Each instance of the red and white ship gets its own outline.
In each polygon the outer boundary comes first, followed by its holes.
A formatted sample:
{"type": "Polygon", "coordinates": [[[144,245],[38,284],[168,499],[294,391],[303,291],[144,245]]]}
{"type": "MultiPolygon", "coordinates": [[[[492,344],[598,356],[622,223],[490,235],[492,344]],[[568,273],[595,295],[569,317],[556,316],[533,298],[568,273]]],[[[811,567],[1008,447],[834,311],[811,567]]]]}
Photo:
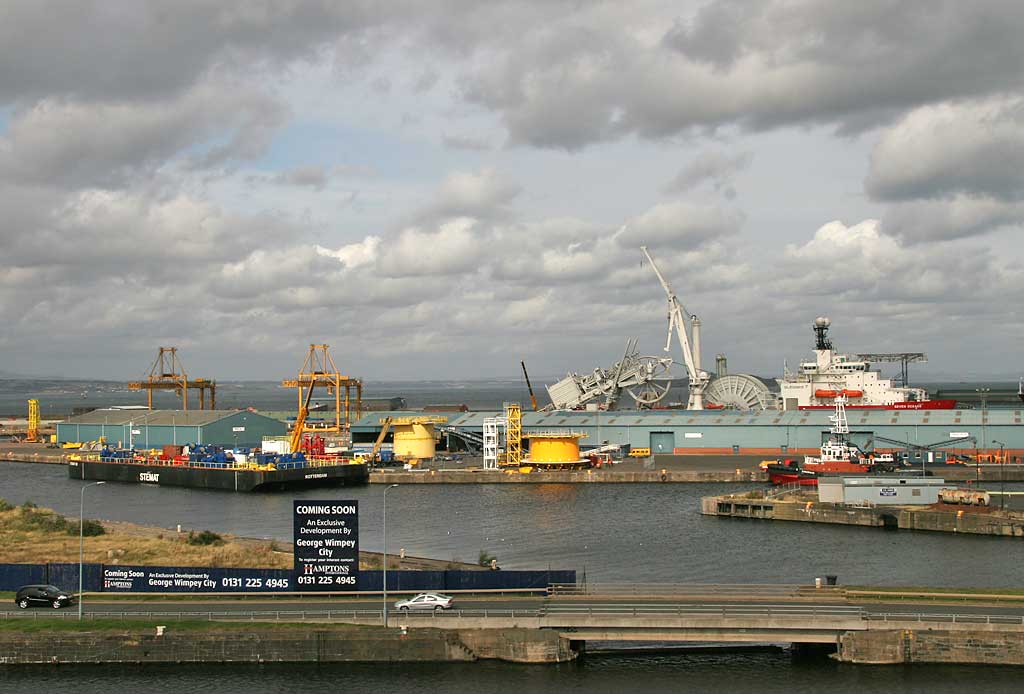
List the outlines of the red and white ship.
{"type": "Polygon", "coordinates": [[[956,400],[929,400],[926,390],[919,388],[894,386],[892,380],[882,378],[879,371],[871,370],[869,362],[855,355],[840,354],[835,351],[827,333],[832,321],[826,316],[815,319],[813,328],[816,335],[815,360],[800,363],[799,369],[795,374],[786,369],[783,378],[779,379],[781,407],[785,410],[831,409],[836,399],[841,397],[847,400],[849,409],[923,410],[952,409],[956,406],[956,400]]]}
{"type": "MultiPolygon", "coordinates": [[[[772,484],[778,485],[796,483],[806,486],[816,486],[818,477],[822,475],[847,474],[867,474],[883,462],[864,456],[858,448],[848,442],[849,428],[845,413],[846,397],[838,394],[834,399],[835,412],[830,418],[832,425],[829,439],[821,445],[819,457],[806,456],[803,462],[790,461],[765,466],[772,484]]],[[[893,459],[889,455],[886,463],[891,463],[893,459]]]]}

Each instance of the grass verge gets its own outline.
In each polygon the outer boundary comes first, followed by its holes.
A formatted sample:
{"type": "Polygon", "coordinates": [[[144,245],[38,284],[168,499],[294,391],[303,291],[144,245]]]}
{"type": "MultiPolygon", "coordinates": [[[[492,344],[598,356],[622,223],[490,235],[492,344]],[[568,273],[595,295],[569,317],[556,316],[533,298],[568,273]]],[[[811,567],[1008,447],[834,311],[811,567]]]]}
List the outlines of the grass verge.
{"type": "Polygon", "coordinates": [[[87,619],[80,622],[74,619],[37,618],[16,618],[12,619],[0,619],[0,633],[30,634],[59,632],[64,633],[94,632],[139,634],[144,632],[153,633],[158,625],[167,627],[165,633],[188,632],[233,633],[251,633],[293,631],[343,631],[350,632],[379,630],[376,626],[312,623],[244,622],[237,623],[200,620],[135,620],[87,619]]]}

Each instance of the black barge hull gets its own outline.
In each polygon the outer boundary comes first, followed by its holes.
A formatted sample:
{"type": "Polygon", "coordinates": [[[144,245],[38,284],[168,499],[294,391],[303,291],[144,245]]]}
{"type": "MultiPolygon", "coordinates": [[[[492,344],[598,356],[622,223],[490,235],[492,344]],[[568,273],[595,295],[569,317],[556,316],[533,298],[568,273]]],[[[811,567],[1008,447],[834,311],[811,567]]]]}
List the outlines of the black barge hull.
{"type": "Polygon", "coordinates": [[[281,470],[218,469],[196,468],[185,466],[98,462],[94,461],[68,461],[69,478],[83,480],[196,488],[232,491],[273,491],[298,488],[361,485],[368,483],[368,467],[364,464],[354,464],[281,470]]]}

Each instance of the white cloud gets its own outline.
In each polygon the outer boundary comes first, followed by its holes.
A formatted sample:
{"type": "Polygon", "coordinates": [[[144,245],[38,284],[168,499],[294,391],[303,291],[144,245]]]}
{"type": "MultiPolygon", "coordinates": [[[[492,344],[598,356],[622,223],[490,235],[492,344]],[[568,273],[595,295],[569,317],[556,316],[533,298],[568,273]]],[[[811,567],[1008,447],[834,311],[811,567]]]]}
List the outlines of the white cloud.
{"type": "Polygon", "coordinates": [[[484,247],[474,220],[469,218],[459,218],[444,223],[435,231],[427,231],[417,228],[404,229],[396,239],[385,245],[379,261],[381,269],[392,277],[429,276],[442,276],[472,271],[483,255],[484,247]]]}
{"type": "Polygon", "coordinates": [[[616,235],[616,241],[622,246],[637,247],[641,245],[660,246],[681,249],[692,249],[708,241],[734,235],[739,231],[743,223],[743,215],[737,211],[691,203],[686,201],[676,201],[656,205],[629,222],[616,235]]]}
{"type": "Polygon", "coordinates": [[[321,255],[333,257],[339,260],[347,267],[353,269],[373,264],[380,255],[379,249],[382,239],[378,236],[369,236],[359,242],[343,246],[335,250],[317,246],[316,251],[321,255]]]}

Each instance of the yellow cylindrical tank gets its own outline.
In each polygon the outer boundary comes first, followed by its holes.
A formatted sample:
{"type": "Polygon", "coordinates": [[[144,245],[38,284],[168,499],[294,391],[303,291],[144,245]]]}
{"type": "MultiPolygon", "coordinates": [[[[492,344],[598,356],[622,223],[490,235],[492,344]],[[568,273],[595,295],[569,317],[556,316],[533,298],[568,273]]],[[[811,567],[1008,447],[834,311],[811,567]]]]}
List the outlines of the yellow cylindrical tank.
{"type": "Polygon", "coordinates": [[[394,433],[394,454],[396,458],[405,459],[415,459],[424,460],[433,458],[435,451],[435,442],[434,425],[430,422],[423,422],[413,421],[409,423],[401,423],[393,425],[394,433]]]}
{"type": "Polygon", "coordinates": [[[571,432],[547,432],[545,433],[533,433],[523,436],[530,440],[529,456],[522,462],[537,466],[574,464],[583,462],[580,455],[579,440],[585,435],[571,432]]]}

